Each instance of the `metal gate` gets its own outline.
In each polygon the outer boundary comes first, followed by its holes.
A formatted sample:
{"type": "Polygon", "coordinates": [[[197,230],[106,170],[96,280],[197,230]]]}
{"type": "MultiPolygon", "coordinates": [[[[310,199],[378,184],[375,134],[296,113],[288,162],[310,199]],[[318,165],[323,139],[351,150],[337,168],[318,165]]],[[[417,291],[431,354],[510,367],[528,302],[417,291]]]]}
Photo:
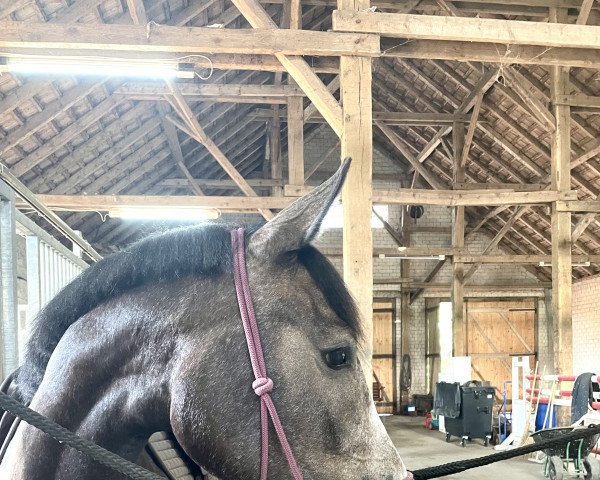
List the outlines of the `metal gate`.
{"type": "Polygon", "coordinates": [[[31,320],[44,305],[62,288],[89,265],[59,242],[15,207],[15,193],[8,185],[0,180],[0,248],[1,288],[0,307],[1,315],[0,346],[2,350],[0,357],[0,377],[4,378],[19,365],[31,320]],[[25,237],[25,249],[27,276],[27,304],[19,305],[17,287],[18,257],[18,236],[25,237]]]}

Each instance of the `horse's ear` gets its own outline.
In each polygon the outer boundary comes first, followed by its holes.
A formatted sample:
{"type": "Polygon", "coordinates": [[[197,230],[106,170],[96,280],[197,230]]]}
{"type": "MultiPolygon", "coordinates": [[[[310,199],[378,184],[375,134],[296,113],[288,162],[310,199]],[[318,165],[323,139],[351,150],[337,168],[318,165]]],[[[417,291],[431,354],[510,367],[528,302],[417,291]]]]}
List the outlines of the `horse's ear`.
{"type": "Polygon", "coordinates": [[[309,243],[316,237],[320,230],[322,221],[342,189],[351,162],[351,158],[346,158],[336,173],[326,181],[306,195],[285,208],[270,221],[254,233],[250,239],[248,249],[253,255],[276,257],[284,253],[298,250],[309,243]]]}

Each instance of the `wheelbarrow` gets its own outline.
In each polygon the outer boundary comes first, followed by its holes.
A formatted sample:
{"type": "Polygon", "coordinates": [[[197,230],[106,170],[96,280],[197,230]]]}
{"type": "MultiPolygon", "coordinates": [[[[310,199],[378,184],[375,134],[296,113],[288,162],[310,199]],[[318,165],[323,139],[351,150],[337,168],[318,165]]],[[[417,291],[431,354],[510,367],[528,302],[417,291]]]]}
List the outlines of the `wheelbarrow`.
{"type": "MultiPolygon", "coordinates": [[[[595,457],[589,454],[598,441],[600,434],[589,437],[573,441],[559,446],[544,450],[546,457],[544,464],[544,475],[552,480],[561,480],[566,477],[574,477],[583,478],[586,480],[600,480],[600,463],[595,457]]],[[[572,431],[574,427],[563,427],[537,431],[539,432],[532,434],[533,441],[537,443],[544,440],[554,439],[572,431]]]]}

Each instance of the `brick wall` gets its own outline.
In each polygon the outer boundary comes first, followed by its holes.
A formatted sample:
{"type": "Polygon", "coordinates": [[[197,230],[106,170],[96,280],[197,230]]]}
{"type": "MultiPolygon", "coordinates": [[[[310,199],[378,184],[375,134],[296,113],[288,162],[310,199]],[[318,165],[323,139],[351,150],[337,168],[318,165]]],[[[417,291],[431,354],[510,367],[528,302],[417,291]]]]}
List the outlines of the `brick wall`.
{"type": "Polygon", "coordinates": [[[600,373],[600,352],[598,348],[600,341],[600,330],[598,326],[598,319],[600,315],[600,277],[592,277],[573,284],[573,365],[575,374],[586,372],[600,373]]]}

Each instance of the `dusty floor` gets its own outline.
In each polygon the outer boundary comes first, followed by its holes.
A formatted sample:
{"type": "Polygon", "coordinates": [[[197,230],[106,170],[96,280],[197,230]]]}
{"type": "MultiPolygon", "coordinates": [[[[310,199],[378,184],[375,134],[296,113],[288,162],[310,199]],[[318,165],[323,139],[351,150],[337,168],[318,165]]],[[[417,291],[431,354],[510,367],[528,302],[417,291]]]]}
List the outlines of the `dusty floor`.
{"type": "MultiPolygon", "coordinates": [[[[458,439],[453,438],[450,443],[445,443],[445,436],[438,431],[429,431],[424,428],[424,417],[417,417],[390,416],[381,418],[409,470],[413,470],[474,457],[487,455],[494,452],[492,447],[484,447],[482,440],[475,440],[464,448],[460,447],[458,439]]],[[[536,464],[519,457],[496,465],[490,465],[452,476],[444,477],[448,479],[481,480],[524,480],[543,479],[542,465],[536,464]]]]}

